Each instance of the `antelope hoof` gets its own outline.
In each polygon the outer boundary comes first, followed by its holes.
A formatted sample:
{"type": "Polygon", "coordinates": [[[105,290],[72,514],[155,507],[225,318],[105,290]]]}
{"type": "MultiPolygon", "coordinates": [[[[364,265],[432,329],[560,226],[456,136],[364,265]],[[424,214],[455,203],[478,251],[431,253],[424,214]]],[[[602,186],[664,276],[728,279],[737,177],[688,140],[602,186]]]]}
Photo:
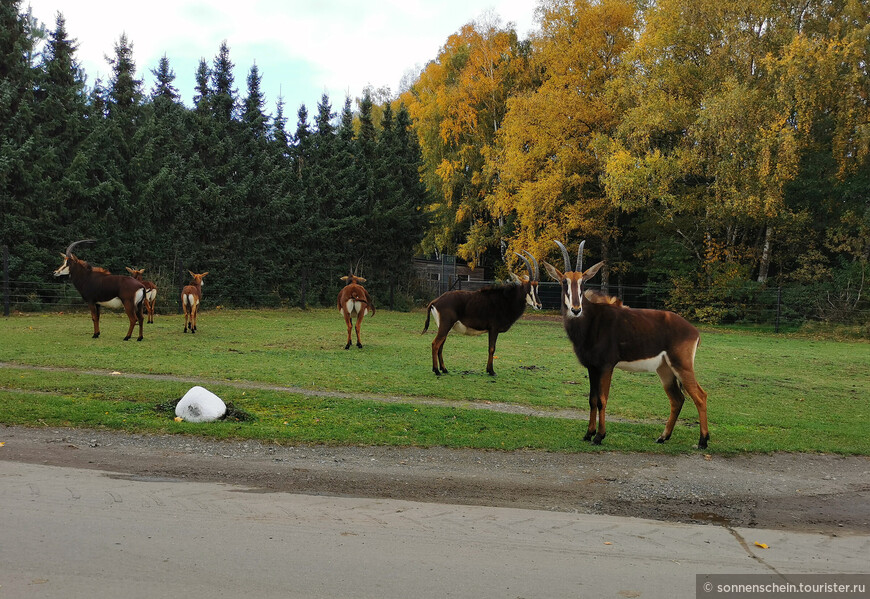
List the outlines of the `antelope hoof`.
{"type": "Polygon", "coordinates": [[[700,436],[698,445],[698,449],[706,449],[708,445],[709,439],[709,433],[705,435],[700,436]]]}
{"type": "Polygon", "coordinates": [[[95,338],[99,338],[100,334],[101,333],[94,333],[92,336],[92,338],[97,339],[95,338]]]}
{"type": "Polygon", "coordinates": [[[348,350],[351,345],[351,344],[349,341],[344,348],[346,350],[348,350]]]}
{"type": "Polygon", "coordinates": [[[129,341],[131,337],[131,336],[127,335],[129,336],[124,337],[123,340],[124,341],[129,341]]]}
{"type": "Polygon", "coordinates": [[[489,374],[491,376],[495,376],[495,374],[494,370],[487,370],[487,374],[489,374]]]}
{"type": "Polygon", "coordinates": [[[364,346],[359,342],[356,344],[358,348],[362,348],[364,346]]]}
{"type": "Polygon", "coordinates": [[[183,333],[187,333],[187,329],[186,326],[183,330],[183,333]]]}
{"type": "Polygon", "coordinates": [[[669,440],[670,439],[670,435],[665,436],[667,435],[662,434],[656,441],[656,443],[662,444],[669,440]]]}
{"type": "Polygon", "coordinates": [[[595,433],[595,431],[587,431],[583,438],[584,441],[590,441],[595,433]]]}
{"type": "Polygon", "coordinates": [[[433,368],[433,371],[436,376],[440,376],[441,375],[440,371],[436,368],[433,368]]]}
{"type": "Polygon", "coordinates": [[[592,444],[595,445],[601,445],[603,440],[606,435],[606,434],[602,435],[598,434],[596,434],[592,440],[592,444]]]}
{"type": "Polygon", "coordinates": [[[141,336],[137,338],[137,341],[140,342],[143,340],[143,337],[141,336]]]}

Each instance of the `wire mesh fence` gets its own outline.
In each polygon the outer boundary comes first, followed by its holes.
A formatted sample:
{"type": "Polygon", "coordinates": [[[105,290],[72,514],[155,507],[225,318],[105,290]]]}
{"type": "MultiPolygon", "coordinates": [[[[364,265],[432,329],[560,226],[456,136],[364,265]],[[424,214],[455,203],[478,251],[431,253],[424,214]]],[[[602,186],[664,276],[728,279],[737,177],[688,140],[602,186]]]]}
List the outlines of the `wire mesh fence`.
{"type": "MultiPolygon", "coordinates": [[[[610,286],[606,291],[622,300],[625,305],[635,308],[669,309],[685,315],[691,320],[724,324],[741,324],[770,327],[776,330],[783,328],[797,328],[810,321],[865,323],[870,322],[870,309],[866,302],[849,311],[845,317],[835,310],[828,314],[824,312],[825,302],[831,302],[830,298],[819,297],[817,291],[801,286],[763,287],[751,284],[739,290],[730,289],[727,297],[716,299],[714,294],[708,294],[708,299],[702,307],[681,304],[672,297],[673,288],[661,286],[610,286]]],[[[87,306],[73,285],[66,278],[62,281],[5,281],[2,290],[4,314],[8,315],[10,311],[25,312],[57,312],[86,310],[87,306]]],[[[539,295],[544,309],[558,311],[560,307],[560,286],[553,282],[540,282],[539,295]]],[[[179,312],[180,289],[159,289],[157,311],[166,314],[179,312]]],[[[420,281],[417,291],[420,295],[415,304],[422,306],[437,296],[439,290],[426,281],[420,281]]],[[[252,307],[278,306],[274,292],[249,295],[252,307]]],[[[455,281],[451,289],[475,290],[497,283],[493,281],[455,281]]],[[[219,294],[211,293],[204,300],[204,307],[228,304],[219,294]]],[[[601,287],[589,284],[590,288],[597,289],[601,287]]]]}

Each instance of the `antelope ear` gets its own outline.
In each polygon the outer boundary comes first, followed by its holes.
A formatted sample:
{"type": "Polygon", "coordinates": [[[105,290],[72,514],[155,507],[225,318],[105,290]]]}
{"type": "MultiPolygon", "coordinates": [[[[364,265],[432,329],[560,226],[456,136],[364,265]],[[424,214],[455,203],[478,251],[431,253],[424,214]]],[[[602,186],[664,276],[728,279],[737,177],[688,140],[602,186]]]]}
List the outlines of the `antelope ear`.
{"type": "Polygon", "coordinates": [[[201,274],[203,275],[200,276],[204,277],[209,274],[209,271],[207,271],[201,274]]]}
{"type": "Polygon", "coordinates": [[[561,282],[565,276],[560,271],[550,264],[544,260],[543,264],[549,276],[556,281],[561,282]]]}
{"type": "Polygon", "coordinates": [[[192,277],[195,276],[195,273],[191,272],[193,271],[188,270],[189,273],[192,277]]]}
{"type": "Polygon", "coordinates": [[[366,281],[366,279],[361,277],[356,277],[357,281],[361,283],[365,283],[366,281]]]}
{"type": "Polygon", "coordinates": [[[600,268],[604,266],[605,262],[601,261],[588,269],[583,273],[582,278],[584,282],[590,279],[596,275],[600,268]]]}
{"type": "Polygon", "coordinates": [[[131,274],[134,273],[134,270],[129,267],[125,267],[127,271],[131,273],[131,274]]]}
{"type": "Polygon", "coordinates": [[[61,254],[59,255],[65,259],[68,257],[63,253],[59,253],[61,254]]]}
{"type": "Polygon", "coordinates": [[[517,283],[522,283],[522,281],[519,276],[514,273],[515,272],[509,272],[509,273],[511,280],[517,283]]]}
{"type": "Polygon", "coordinates": [[[340,280],[345,281],[347,281],[348,280],[348,276],[342,276],[341,278],[340,276],[340,280]]]}

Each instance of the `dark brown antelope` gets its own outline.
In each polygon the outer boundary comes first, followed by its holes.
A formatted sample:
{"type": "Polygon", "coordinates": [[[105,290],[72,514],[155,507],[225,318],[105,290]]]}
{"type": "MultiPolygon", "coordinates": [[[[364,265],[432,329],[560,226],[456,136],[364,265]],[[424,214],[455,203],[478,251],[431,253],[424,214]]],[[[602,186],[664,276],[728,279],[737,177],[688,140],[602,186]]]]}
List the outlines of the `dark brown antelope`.
{"type": "Polygon", "coordinates": [[[584,288],[586,282],[594,276],[605,263],[601,261],[584,272],[582,266],[583,241],[579,246],[576,269],[572,269],[568,252],[563,243],[555,242],[562,251],[565,264],[565,273],[545,262],[545,267],[549,275],[561,284],[563,324],[579,361],[588,371],[590,386],[589,400],[590,412],[588,427],[584,439],[599,445],[606,435],[605,412],[614,368],[637,372],[657,372],[670,401],[671,410],[664,431],[656,442],[663,443],[670,438],[684,402],[683,390],[689,394],[698,410],[700,427],[699,448],[706,448],[709,440],[706,403],[708,396],[695,379],[694,360],[700,337],[698,330],[681,316],[669,311],[628,308],[620,300],[584,288]]]}
{"type": "Polygon", "coordinates": [[[101,307],[123,308],[129,319],[129,328],[124,341],[130,340],[137,319],[139,324],[138,342],[143,339],[143,306],[145,295],[145,288],[142,283],[131,277],[112,274],[107,270],[93,266],[72,254],[72,250],[77,244],[93,242],[95,240],[78,240],[69,245],[63,256],[64,260],[61,266],[54,271],[54,277],[68,275],[71,281],[89,306],[94,326],[93,338],[98,338],[100,334],[99,320],[101,307]]]}
{"type": "Polygon", "coordinates": [[[355,330],[358,348],[362,348],[360,337],[360,329],[364,316],[370,312],[374,316],[375,308],[370,296],[361,283],[367,282],[365,278],[359,277],[352,272],[348,276],[344,276],[339,279],[346,282],[345,287],[339,292],[337,300],[339,310],[345,319],[347,330],[347,340],[345,349],[349,349],[351,342],[351,332],[353,327],[353,318],[356,318],[355,330]]]}
{"type": "Polygon", "coordinates": [[[190,332],[195,333],[197,329],[197,321],[198,307],[201,301],[203,284],[202,279],[209,273],[207,272],[196,274],[188,270],[194,281],[183,288],[181,297],[185,318],[184,333],[190,332]]]}
{"type": "Polygon", "coordinates": [[[126,267],[131,276],[142,283],[145,287],[146,293],[144,304],[145,309],[148,315],[147,323],[152,324],[154,315],[156,297],[157,293],[157,287],[153,282],[144,280],[143,275],[145,269],[131,269],[130,267],[126,267]]]}
{"type": "Polygon", "coordinates": [[[521,278],[511,273],[515,283],[488,287],[475,291],[457,290],[445,292],[427,306],[427,316],[422,334],[428,330],[430,317],[434,316],[438,332],[432,343],[432,370],[437,375],[448,372],[444,365],[443,348],[447,336],[452,330],[462,334],[475,336],[487,332],[489,337],[489,351],[486,372],[494,376],[493,361],[498,335],[508,330],[523,314],[527,305],[540,310],[541,303],[538,297],[538,266],[533,256],[527,253],[534,266],[522,255],[516,254],[524,262],[529,274],[521,278]]]}

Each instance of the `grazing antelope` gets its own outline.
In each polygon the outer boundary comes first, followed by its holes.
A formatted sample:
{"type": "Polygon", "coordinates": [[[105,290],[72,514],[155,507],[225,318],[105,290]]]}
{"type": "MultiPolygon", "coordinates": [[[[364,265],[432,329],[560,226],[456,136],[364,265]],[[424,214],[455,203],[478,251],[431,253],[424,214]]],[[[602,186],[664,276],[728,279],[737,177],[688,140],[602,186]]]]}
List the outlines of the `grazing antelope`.
{"type": "Polygon", "coordinates": [[[185,318],[184,333],[190,332],[195,334],[197,327],[197,321],[198,307],[200,303],[202,295],[202,280],[208,273],[195,274],[191,271],[188,271],[193,278],[192,284],[185,286],[182,291],[181,297],[185,318]]]}
{"type": "Polygon", "coordinates": [[[364,317],[370,310],[373,317],[375,313],[375,308],[368,293],[362,285],[367,280],[352,273],[347,276],[342,276],[340,280],[345,281],[347,285],[339,292],[337,300],[339,310],[345,320],[347,328],[347,341],[345,349],[349,349],[351,342],[351,331],[353,327],[352,319],[356,317],[355,329],[358,348],[362,348],[360,337],[360,328],[364,317]]]}
{"type": "Polygon", "coordinates": [[[129,319],[129,328],[124,341],[130,340],[137,319],[139,324],[139,334],[137,341],[143,340],[143,304],[146,293],[144,285],[131,277],[111,274],[107,269],[94,267],[72,254],[72,250],[77,244],[93,242],[95,240],[79,240],[70,244],[63,255],[64,261],[53,273],[55,277],[69,275],[71,281],[89,306],[94,326],[93,338],[98,338],[100,334],[99,320],[101,307],[123,308],[129,319]]]}
{"type": "Polygon", "coordinates": [[[448,372],[443,362],[443,346],[447,336],[452,329],[461,334],[476,336],[488,331],[489,349],[486,372],[494,376],[493,361],[498,334],[508,331],[524,312],[527,304],[538,310],[542,307],[537,293],[539,277],[537,263],[532,255],[527,253],[534,266],[521,254],[516,254],[524,262],[529,274],[520,278],[511,272],[514,283],[488,287],[475,291],[460,290],[448,291],[429,303],[423,333],[429,329],[430,317],[434,316],[438,328],[436,336],[432,343],[432,370],[437,375],[448,372]]]}
{"type": "Polygon", "coordinates": [[[555,242],[562,251],[566,269],[564,273],[545,262],[545,267],[549,275],[561,284],[563,324],[579,361],[588,371],[590,386],[589,400],[590,414],[587,432],[583,439],[598,445],[606,437],[605,412],[614,368],[637,372],[657,372],[670,401],[671,410],[664,431],[656,442],[663,443],[670,438],[685,399],[683,390],[689,394],[698,410],[700,426],[699,448],[706,448],[709,440],[706,403],[708,396],[695,379],[694,360],[700,337],[698,330],[681,316],[669,311],[628,308],[619,300],[584,288],[585,283],[595,275],[605,263],[601,261],[584,272],[582,266],[583,241],[579,246],[576,269],[572,269],[568,252],[563,243],[555,242]]]}
{"type": "Polygon", "coordinates": [[[145,269],[132,269],[129,267],[125,268],[130,272],[132,277],[141,282],[145,286],[146,292],[144,303],[145,310],[147,311],[148,317],[147,323],[152,324],[153,320],[157,291],[157,287],[153,282],[144,280],[143,275],[145,269]]]}

